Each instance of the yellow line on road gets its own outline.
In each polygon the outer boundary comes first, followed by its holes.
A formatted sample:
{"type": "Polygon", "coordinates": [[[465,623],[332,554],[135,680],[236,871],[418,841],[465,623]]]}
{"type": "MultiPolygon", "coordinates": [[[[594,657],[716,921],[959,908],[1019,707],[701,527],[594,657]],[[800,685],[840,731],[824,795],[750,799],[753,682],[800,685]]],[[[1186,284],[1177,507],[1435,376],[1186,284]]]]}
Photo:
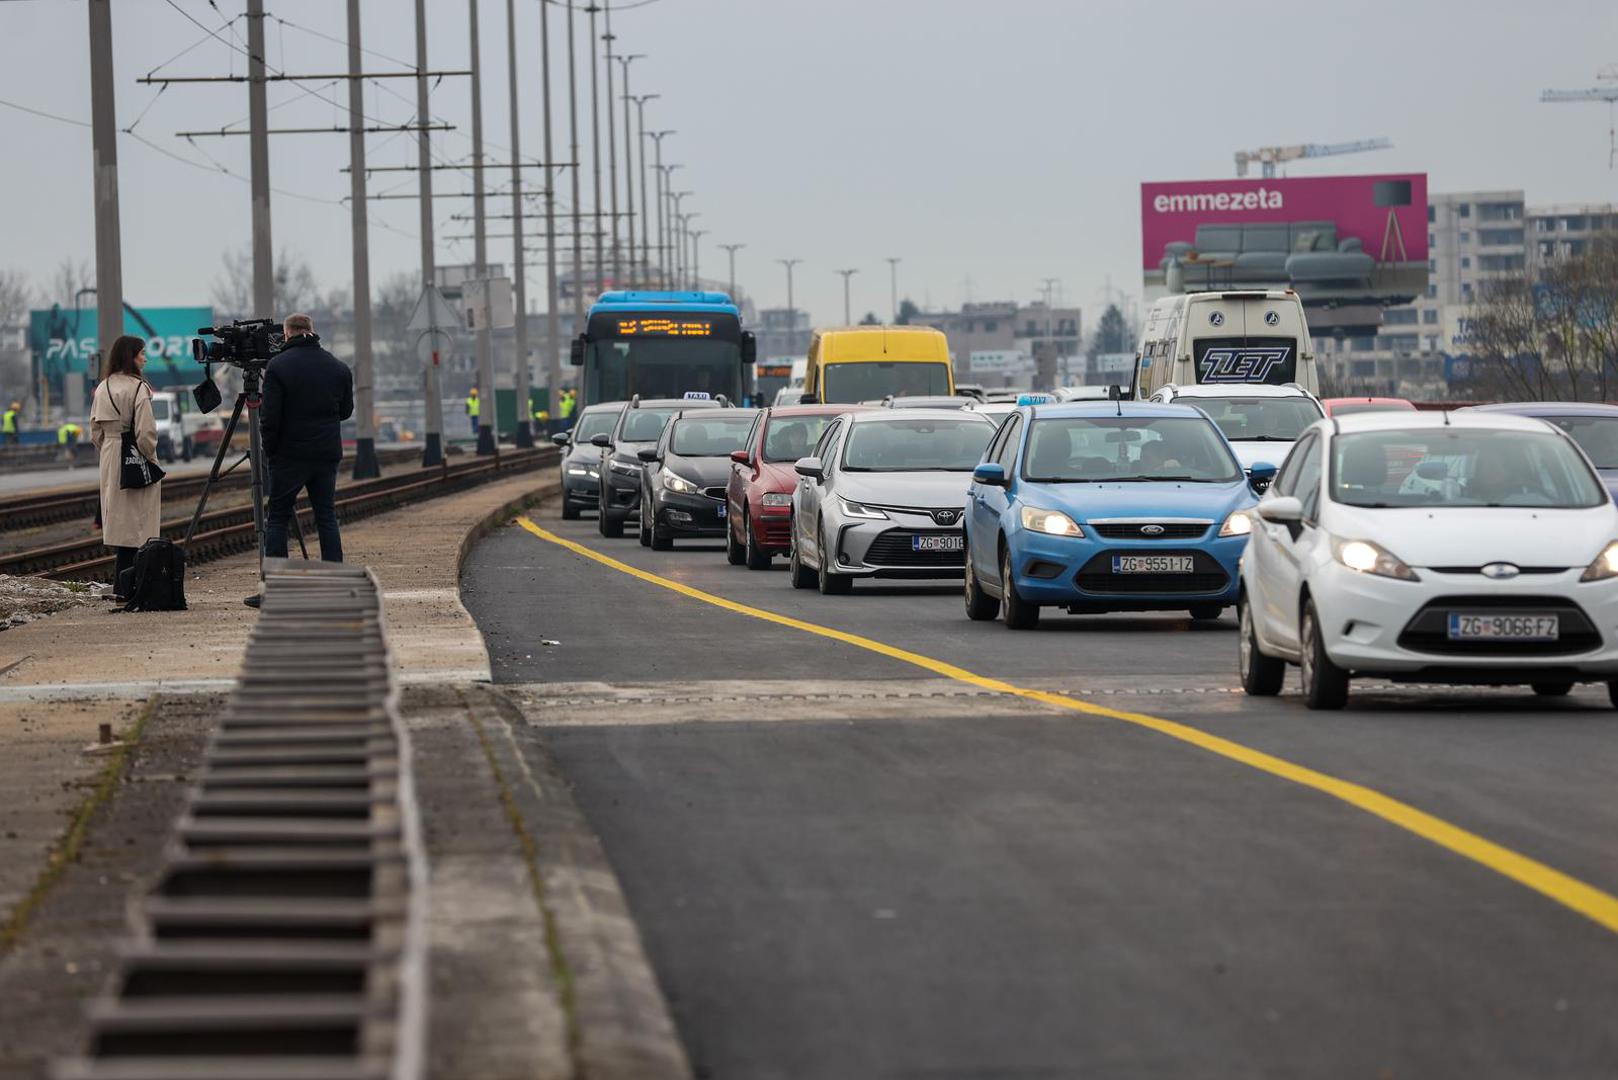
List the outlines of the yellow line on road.
{"type": "Polygon", "coordinates": [[[1378,791],[1287,760],[1179,722],[1095,704],[1065,694],[1027,688],[977,674],[951,664],[865,637],[744,604],[645,571],[548,531],[524,516],[517,523],[536,537],[638,579],[719,608],[858,647],[979,688],[1027,699],[1065,710],[1116,720],[1162,734],[1219,756],[1331,796],[1502,875],[1618,933],[1618,897],[1535,860],[1378,791]]]}

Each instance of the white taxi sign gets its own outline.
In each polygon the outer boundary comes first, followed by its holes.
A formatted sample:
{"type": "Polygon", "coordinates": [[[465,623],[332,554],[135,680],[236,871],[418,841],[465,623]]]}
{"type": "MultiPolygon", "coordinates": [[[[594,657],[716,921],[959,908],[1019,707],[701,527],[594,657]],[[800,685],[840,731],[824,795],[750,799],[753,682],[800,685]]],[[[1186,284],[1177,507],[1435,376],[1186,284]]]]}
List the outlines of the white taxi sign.
{"type": "Polygon", "coordinates": [[[711,400],[711,396],[708,392],[692,391],[688,391],[683,394],[683,399],[688,400],[711,400]]]}

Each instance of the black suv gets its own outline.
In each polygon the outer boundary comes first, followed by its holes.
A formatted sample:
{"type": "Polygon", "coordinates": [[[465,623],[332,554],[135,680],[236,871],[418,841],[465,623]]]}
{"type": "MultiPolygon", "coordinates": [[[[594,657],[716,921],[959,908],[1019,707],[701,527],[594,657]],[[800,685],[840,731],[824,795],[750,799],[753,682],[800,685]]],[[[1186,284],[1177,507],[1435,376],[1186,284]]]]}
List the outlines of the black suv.
{"type": "Polygon", "coordinates": [[[644,466],[639,504],[640,544],[659,550],[669,549],[675,537],[724,537],[726,524],[726,491],[734,452],[744,449],[759,415],[758,409],[732,409],[721,412],[684,411],[667,425],[656,447],[639,453],[644,466]]]}
{"type": "Polygon", "coordinates": [[[605,537],[621,537],[628,517],[638,511],[643,463],[639,456],[640,449],[654,449],[668,421],[685,410],[727,407],[723,399],[702,398],[632,399],[623,410],[610,433],[594,435],[591,442],[602,450],[598,495],[599,508],[598,531],[605,537]]]}
{"type": "Polygon", "coordinates": [[[561,465],[563,488],[562,517],[568,520],[578,519],[582,511],[597,509],[599,499],[602,450],[590,441],[597,434],[610,434],[625,406],[623,401],[587,406],[581,411],[571,429],[553,434],[552,441],[563,450],[561,465]]]}

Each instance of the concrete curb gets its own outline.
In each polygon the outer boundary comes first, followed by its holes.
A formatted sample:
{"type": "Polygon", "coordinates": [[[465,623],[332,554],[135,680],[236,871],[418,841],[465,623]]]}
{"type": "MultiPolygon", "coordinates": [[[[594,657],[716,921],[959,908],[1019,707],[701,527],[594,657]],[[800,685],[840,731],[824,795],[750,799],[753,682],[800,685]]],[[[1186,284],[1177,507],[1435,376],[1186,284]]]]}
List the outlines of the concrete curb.
{"type": "Polygon", "coordinates": [[[560,476],[553,476],[544,480],[535,489],[496,508],[469,527],[462,539],[457,555],[456,570],[457,584],[463,573],[465,563],[473,546],[480,540],[514,516],[557,494],[561,489],[560,476]]]}

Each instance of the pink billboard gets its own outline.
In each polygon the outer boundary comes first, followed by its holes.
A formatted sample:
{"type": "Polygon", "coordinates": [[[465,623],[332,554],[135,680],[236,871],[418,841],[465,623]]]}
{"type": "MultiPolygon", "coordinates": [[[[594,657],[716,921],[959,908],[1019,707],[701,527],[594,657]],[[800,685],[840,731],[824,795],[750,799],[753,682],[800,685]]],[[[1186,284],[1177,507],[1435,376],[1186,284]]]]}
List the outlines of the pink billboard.
{"type": "Polygon", "coordinates": [[[1147,286],[1172,293],[1237,288],[1293,288],[1312,305],[1387,305],[1407,302],[1425,293],[1428,267],[1426,174],[1212,180],[1143,183],[1141,193],[1143,275],[1147,286]]]}

